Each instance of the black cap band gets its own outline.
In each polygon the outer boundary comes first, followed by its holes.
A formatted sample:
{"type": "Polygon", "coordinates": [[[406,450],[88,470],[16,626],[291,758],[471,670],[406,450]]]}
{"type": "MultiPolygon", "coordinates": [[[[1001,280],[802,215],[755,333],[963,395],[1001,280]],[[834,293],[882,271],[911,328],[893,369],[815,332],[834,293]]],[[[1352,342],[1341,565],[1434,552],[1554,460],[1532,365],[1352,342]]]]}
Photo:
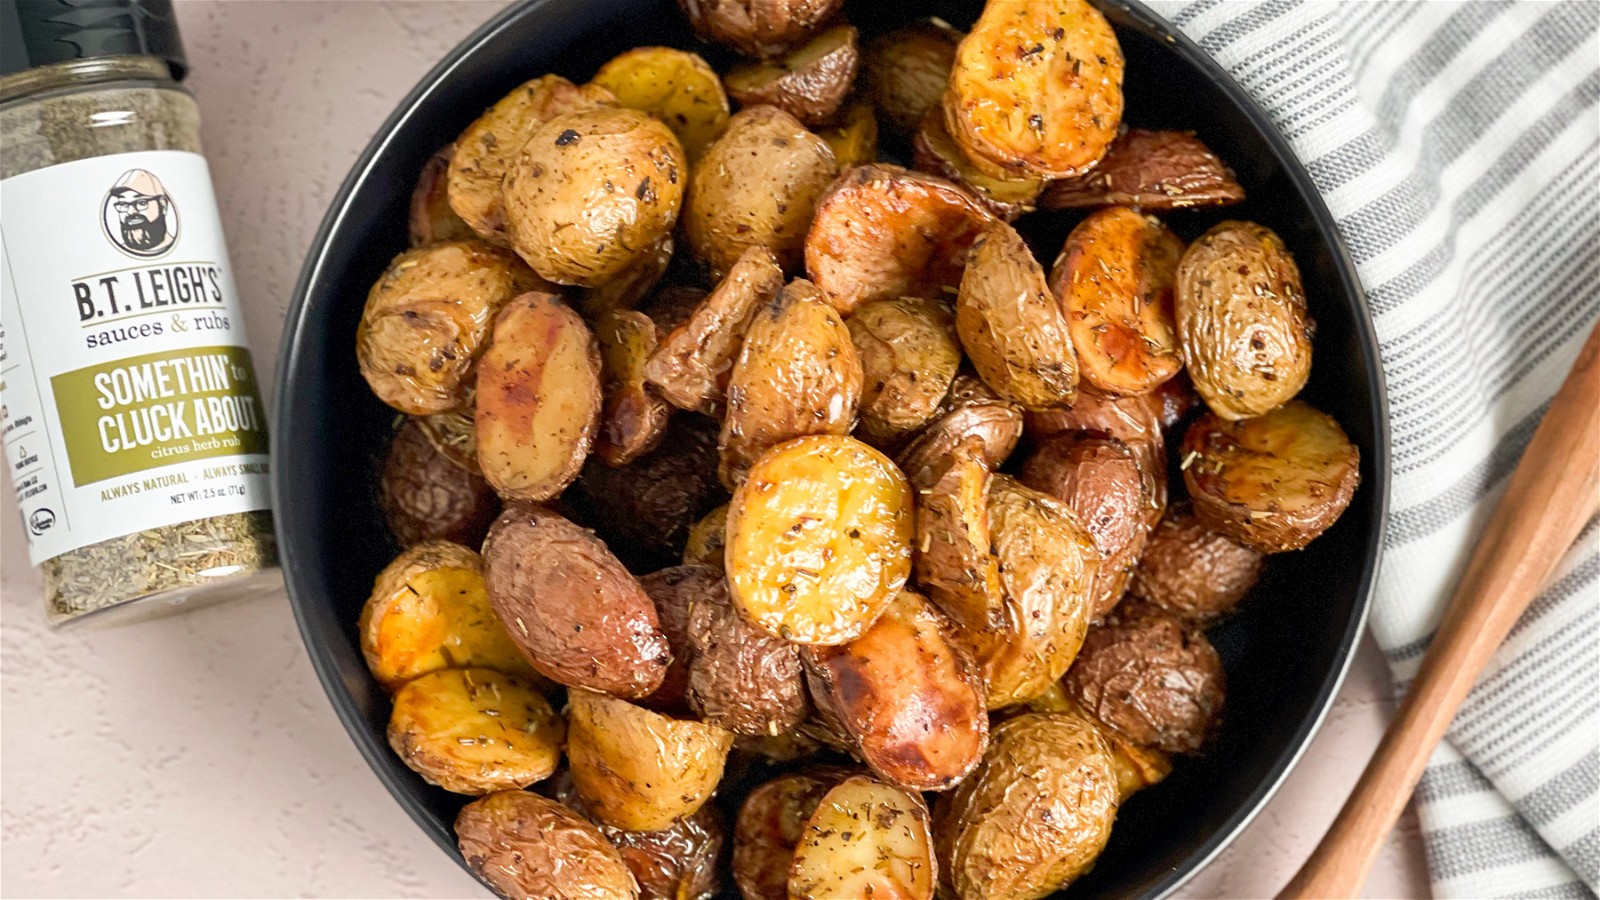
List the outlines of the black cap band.
{"type": "Polygon", "coordinates": [[[8,75],[34,67],[79,59],[135,55],[156,56],[168,63],[176,80],[184,77],[187,65],[171,0],[0,0],[0,75],[8,75]]]}

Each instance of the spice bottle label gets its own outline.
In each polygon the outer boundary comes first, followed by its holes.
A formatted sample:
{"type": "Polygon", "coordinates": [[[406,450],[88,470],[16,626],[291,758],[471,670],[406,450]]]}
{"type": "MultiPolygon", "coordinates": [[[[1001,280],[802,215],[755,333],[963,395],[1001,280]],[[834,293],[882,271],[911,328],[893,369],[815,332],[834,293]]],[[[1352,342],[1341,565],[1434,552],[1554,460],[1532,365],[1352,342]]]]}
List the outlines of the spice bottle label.
{"type": "Polygon", "coordinates": [[[147,151],[79,160],[0,180],[0,424],[4,430],[5,465],[18,499],[34,564],[91,544],[138,531],[271,507],[266,413],[254,374],[207,163],[199,154],[178,151],[147,151]]]}

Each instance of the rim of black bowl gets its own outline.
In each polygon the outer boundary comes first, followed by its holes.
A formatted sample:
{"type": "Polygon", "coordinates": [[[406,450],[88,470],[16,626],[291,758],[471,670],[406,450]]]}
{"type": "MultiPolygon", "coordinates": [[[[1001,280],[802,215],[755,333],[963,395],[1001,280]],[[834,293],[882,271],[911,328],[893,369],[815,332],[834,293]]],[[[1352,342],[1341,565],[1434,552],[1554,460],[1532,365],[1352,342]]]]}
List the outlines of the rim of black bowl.
{"type": "MultiPolygon", "coordinates": [[[[1380,564],[1389,506],[1390,436],[1387,394],[1376,335],[1362,285],[1341,234],[1312,179],[1285,138],[1262,109],[1220,64],[1168,21],[1137,0],[1093,0],[1102,7],[1113,7],[1167,38],[1171,50],[1213,80],[1231,102],[1261,134],[1279,164],[1306,202],[1317,230],[1337,266],[1341,294],[1350,300],[1350,313],[1365,354],[1366,377],[1372,388],[1373,484],[1363,485],[1375,494],[1373,522],[1359,579],[1359,600],[1340,640],[1337,665],[1326,675],[1315,700],[1315,713],[1302,722],[1260,783],[1232,816],[1155,885],[1149,896],[1167,897],[1220,855],[1266,805],[1301,758],[1326,719],[1334,697],[1346,677],[1368,617],[1373,587],[1380,564]]],[[[329,239],[347,214],[349,199],[404,122],[464,58],[521,16],[548,0],[527,0],[508,6],[470,34],[424,76],[381,125],[340,186],[312,242],[312,248],[296,284],[280,344],[275,397],[277,407],[271,441],[272,458],[283,458],[280,436],[288,432],[289,399],[297,395],[294,361],[305,334],[304,309],[324,270],[329,239]]],[[[390,751],[364,738],[369,724],[350,696],[333,661],[327,634],[310,622],[308,607],[327,602],[314,587],[299,585],[293,562],[297,541],[278,516],[276,525],[286,585],[297,624],[317,675],[342,724],[375,775],[418,826],[465,869],[455,842],[432,826],[432,815],[380,755],[390,751]]],[[[285,470],[274,466],[272,481],[275,508],[282,509],[285,470]]]]}

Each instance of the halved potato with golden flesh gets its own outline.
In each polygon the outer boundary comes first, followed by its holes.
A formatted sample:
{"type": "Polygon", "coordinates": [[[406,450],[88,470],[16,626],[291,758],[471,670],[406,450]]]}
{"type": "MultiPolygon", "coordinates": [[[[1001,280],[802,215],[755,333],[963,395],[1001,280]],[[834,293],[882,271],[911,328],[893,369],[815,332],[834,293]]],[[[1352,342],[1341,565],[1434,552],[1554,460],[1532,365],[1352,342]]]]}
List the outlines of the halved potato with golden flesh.
{"type": "Polygon", "coordinates": [[[1099,162],[1118,133],[1123,111],[1122,83],[1124,59],[1115,35],[1104,16],[1085,0],[1037,0],[987,4],[977,23],[959,45],[943,105],[948,130],[976,164],[997,176],[1022,172],[1058,179],[1081,174],[1099,162]]]}
{"type": "Polygon", "coordinates": [[[1067,321],[1046,280],[1041,266],[1019,234],[1008,225],[996,221],[976,244],[961,283],[956,310],[956,325],[964,348],[983,381],[1001,396],[1031,410],[1070,407],[1076,396],[1079,373],[1067,321]]]}
{"type": "Polygon", "coordinates": [[[482,557],[466,547],[445,541],[430,541],[407,548],[379,574],[361,614],[358,628],[364,657],[375,678],[392,692],[420,675],[447,668],[488,668],[527,678],[537,677],[493,612],[488,598],[482,557]]]}
{"type": "Polygon", "coordinates": [[[742,106],[769,105],[785,110],[808,126],[821,126],[829,121],[853,86],[860,61],[857,29],[848,25],[839,25],[822,32],[803,45],[779,59],[742,65],[730,71],[724,81],[728,94],[742,106]]]}
{"type": "Polygon", "coordinates": [[[735,883],[745,900],[788,900],[788,879],[796,848],[804,836],[805,825],[829,789],[852,773],[848,770],[822,767],[815,767],[780,776],[757,787],[743,800],[735,825],[731,867],[735,883]]]}
{"type": "Polygon", "coordinates": [[[1192,133],[1180,131],[1156,131],[1132,127],[1114,141],[1099,164],[1086,174],[1050,183],[1038,200],[1044,209],[1061,209],[1113,205],[1135,206],[1148,211],[1234,204],[1246,198],[1232,171],[1192,133]]]}
{"type": "Polygon", "coordinates": [[[1228,221],[1211,228],[1186,249],[1178,266],[1175,311],[1179,339],[1193,386],[1214,413],[1230,420],[1262,415],[1296,396],[1308,380],[1312,361],[1312,326],[1297,264],[1283,242],[1273,231],[1255,223],[1228,221]]]}
{"type": "Polygon", "coordinates": [[[948,179],[966,189],[993,214],[1008,222],[1035,208],[1035,201],[1046,182],[1042,177],[1025,174],[1014,174],[1001,178],[991,176],[973,164],[966,154],[948,133],[941,108],[929,109],[916,133],[913,142],[913,165],[915,169],[948,179]]]}
{"type": "Polygon", "coordinates": [[[459,849],[468,867],[501,896],[508,898],[560,898],[564,900],[638,900],[639,888],[619,852],[597,826],[563,804],[528,791],[499,791],[465,805],[455,820],[459,849]]]}
{"type": "Polygon", "coordinates": [[[1107,394],[1142,394],[1173,377],[1183,365],[1173,315],[1173,296],[1178,262],[1185,248],[1182,241],[1155,218],[1126,207],[1113,207],[1093,213],[1071,231],[1052,269],[1050,283],[1066,314],[1082,380],[1107,394]]]}
{"type": "Polygon", "coordinates": [[[581,798],[594,816],[607,825],[631,831],[657,831],[668,827],[677,819],[694,814],[710,798],[720,780],[733,733],[699,721],[672,718],[609,695],[576,688],[569,695],[569,726],[567,750],[573,779],[581,798]]]}
{"type": "Polygon", "coordinates": [[[496,320],[493,338],[478,367],[475,414],[479,463],[485,479],[503,498],[543,502],[563,491],[577,476],[594,440],[601,414],[601,361],[597,343],[582,318],[555,295],[533,292],[511,301],[496,320]]]}
{"type": "Polygon", "coordinates": [[[835,123],[820,130],[819,134],[834,152],[840,171],[875,162],[878,157],[878,126],[872,105],[861,101],[854,101],[847,104],[843,112],[839,113],[835,123]]]}
{"type": "Polygon", "coordinates": [[[747,248],[716,288],[699,303],[683,324],[677,326],[664,338],[645,365],[644,375],[670,403],[680,408],[715,415],[725,399],[726,384],[753,316],[759,307],[774,298],[783,287],[783,273],[772,253],[764,247],[755,246],[747,248]]]}
{"type": "Polygon", "coordinates": [[[1268,554],[1301,549],[1332,526],[1347,507],[1360,480],[1359,451],[1332,418],[1301,401],[1292,401],[1264,415],[1230,423],[1211,413],[1195,421],[1187,431],[1180,450],[1184,477],[1197,516],[1215,531],[1268,554]]]}
{"type": "Polygon", "coordinates": [[[388,730],[388,741],[399,758],[430,783],[456,793],[479,795],[527,786],[550,776],[559,764],[564,728],[561,719],[531,683],[512,675],[488,669],[442,669],[411,680],[396,693],[388,730]]]}
{"type": "Polygon", "coordinates": [[[596,337],[599,343],[602,361],[604,402],[599,433],[593,449],[609,465],[621,466],[654,449],[663,440],[672,408],[645,383],[643,372],[646,361],[657,346],[658,332],[653,320],[639,311],[612,311],[601,316],[596,324],[596,337]]]}
{"type": "Polygon", "coordinates": [[[874,301],[858,308],[845,320],[862,366],[864,378],[858,434],[877,446],[889,446],[936,415],[962,362],[951,309],[941,301],[909,297],[896,300],[874,301]]]}
{"type": "Polygon", "coordinates": [[[644,112],[662,121],[677,135],[690,161],[698,160],[707,148],[725,130],[730,114],[729,103],[716,72],[697,54],[667,47],[649,46],[634,48],[611,59],[597,71],[591,82],[611,91],[621,106],[644,112]]]}
{"type": "Polygon", "coordinates": [[[949,465],[956,448],[968,438],[977,438],[982,444],[982,458],[989,471],[998,470],[1009,457],[1024,433],[1024,414],[1019,406],[1002,399],[976,376],[962,372],[953,380],[944,406],[945,412],[927,425],[898,455],[898,464],[920,491],[930,488],[949,465]]]}
{"type": "Polygon", "coordinates": [[[455,146],[451,144],[440,149],[424,164],[411,198],[408,233],[413,248],[444,241],[473,239],[477,235],[449,206],[447,190],[447,173],[455,146]]]}
{"type": "Polygon", "coordinates": [[[710,512],[691,527],[683,555],[683,564],[712,566],[720,570],[725,568],[725,541],[729,504],[723,504],[710,512]]]}
{"type": "Polygon", "coordinates": [[[840,644],[859,638],[897,595],[909,576],[913,523],[912,488],[891,461],[869,446],[845,436],[810,436],[779,445],[759,458],[730,505],[727,535],[727,570],[735,601],[747,617],[770,634],[802,644],[840,644]]]}
{"type": "Polygon", "coordinates": [[[865,776],[852,776],[829,790],[805,824],[789,875],[788,892],[790,900],[828,900],[877,897],[932,900],[938,881],[929,814],[921,796],[865,776]]]}
{"type": "Polygon", "coordinates": [[[939,107],[948,82],[957,46],[964,35],[939,19],[925,19],[879,35],[866,44],[862,62],[862,80],[864,89],[887,129],[904,137],[912,136],[929,111],[939,107]]]}
{"type": "Polygon", "coordinates": [[[836,181],[818,205],[805,240],[806,272],[842,314],[870,301],[911,296],[943,299],[959,284],[971,245],[993,218],[966,193],[948,181],[886,164],[871,164],[848,171],[836,181]]]}
{"type": "Polygon", "coordinates": [[[990,631],[1003,621],[1004,602],[997,557],[993,553],[987,500],[992,477],[981,439],[968,436],[951,454],[948,467],[920,497],[917,506],[917,542],[913,556],[917,581],[961,629],[977,632],[990,631]]]}

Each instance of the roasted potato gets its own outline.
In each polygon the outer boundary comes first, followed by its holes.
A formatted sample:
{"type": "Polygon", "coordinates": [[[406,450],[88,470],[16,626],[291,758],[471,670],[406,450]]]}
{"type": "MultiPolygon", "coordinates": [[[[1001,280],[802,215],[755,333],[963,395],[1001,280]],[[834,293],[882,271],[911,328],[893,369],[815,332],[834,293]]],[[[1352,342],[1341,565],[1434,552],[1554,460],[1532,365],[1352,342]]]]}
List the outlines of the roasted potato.
{"type": "Polygon", "coordinates": [[[613,467],[591,459],[571,491],[591,516],[598,534],[636,571],[648,571],[678,560],[687,542],[689,530],[700,517],[729,498],[716,475],[716,423],[698,415],[681,414],[673,419],[659,448],[622,467],[613,467]]]}
{"type": "Polygon", "coordinates": [[[706,721],[742,735],[779,735],[794,729],[805,720],[809,707],[798,650],[794,645],[771,636],[744,620],[732,603],[724,574],[719,568],[689,567],[696,571],[695,581],[700,588],[690,610],[687,633],[691,657],[688,676],[689,705],[706,721]]]}
{"type": "Polygon", "coordinates": [[[1188,247],[1178,264],[1175,310],[1178,335],[1193,386],[1212,411],[1223,418],[1234,420],[1265,414],[1297,395],[1308,380],[1312,356],[1312,327],[1298,266],[1278,235],[1255,223],[1231,221],[1215,225],[1188,247]]]}
{"type": "Polygon", "coordinates": [[[1139,745],[1154,747],[1166,753],[1191,753],[1201,748],[1216,725],[1224,701],[1225,675],[1220,659],[1203,633],[1152,606],[1130,601],[1105,623],[1091,628],[1077,657],[1062,683],[1069,697],[1100,721],[1139,745]]]}
{"type": "Polygon", "coordinates": [[[647,360],[658,345],[659,335],[655,322],[643,313],[635,311],[612,311],[599,316],[595,331],[601,354],[603,402],[599,432],[594,444],[594,452],[609,465],[621,467],[656,448],[665,435],[672,407],[645,383],[643,371],[647,360]]]}
{"type": "Polygon", "coordinates": [[[849,331],[836,311],[810,282],[797,280],[784,287],[777,299],[756,310],[728,380],[728,402],[719,439],[719,473],[725,486],[736,487],[755,460],[769,448],[797,437],[820,434],[847,435],[853,427],[863,387],[863,371],[849,331]]]}
{"type": "Polygon", "coordinates": [[[854,84],[860,59],[857,29],[848,24],[830,28],[778,59],[741,65],[730,71],[724,80],[727,93],[743,107],[770,105],[788,112],[810,128],[829,123],[854,84]]]}
{"type": "Polygon", "coordinates": [[[892,784],[914,791],[941,791],[953,786],[977,765],[987,744],[988,720],[983,687],[973,660],[953,638],[954,624],[917,593],[904,590],[860,638],[841,646],[803,648],[808,684],[819,707],[825,706],[842,726],[858,754],[877,775],[892,784]]]}
{"type": "Polygon", "coordinates": [[[1049,283],[1064,307],[1081,377],[1088,385],[1110,395],[1145,393],[1176,375],[1183,364],[1173,317],[1173,294],[1178,262],[1185,248],[1182,241],[1155,218],[1126,207],[1113,207],[1093,213],[1071,231],[1052,269],[1049,283]]]}
{"type": "Polygon", "coordinates": [[[1300,549],[1330,528],[1347,507],[1359,482],[1359,451],[1333,419],[1301,401],[1292,401],[1260,417],[1230,422],[1211,412],[1189,425],[1180,450],[1184,478],[1198,518],[1215,531],[1267,554],[1300,549]]]}
{"type": "Polygon", "coordinates": [[[826,900],[881,897],[932,900],[937,884],[937,866],[926,805],[918,794],[859,775],[848,778],[831,788],[822,798],[804,826],[789,875],[788,895],[791,900],[826,900]]]}
{"type": "Polygon", "coordinates": [[[479,464],[485,479],[502,497],[514,500],[544,501],[561,493],[579,473],[593,443],[602,412],[601,361],[597,342],[582,318],[555,295],[533,291],[511,301],[496,319],[493,339],[478,368],[475,414],[479,464]]]}
{"type": "Polygon", "coordinates": [[[956,308],[956,323],[961,342],[979,375],[997,394],[1028,409],[1048,409],[1072,406],[1079,377],[1066,317],[1046,281],[1043,269],[1019,234],[1008,225],[996,221],[978,241],[962,278],[956,308]]]}
{"type": "Polygon", "coordinates": [[[1201,401],[1194,389],[1186,373],[1181,371],[1178,375],[1164,382],[1148,394],[1142,395],[1154,412],[1162,430],[1169,430],[1188,414],[1190,410],[1200,405],[1201,401]]]}
{"type": "Polygon", "coordinates": [[[675,820],[695,814],[712,795],[722,775],[725,758],[733,740],[732,732],[702,722],[672,718],[606,694],[576,688],[569,694],[568,757],[575,788],[594,817],[610,826],[631,831],[657,831],[670,827],[675,820]]]}
{"type": "Polygon", "coordinates": [[[1031,410],[1026,413],[1026,431],[1030,440],[1041,442],[1055,435],[1080,431],[1099,432],[1133,446],[1154,446],[1157,455],[1163,455],[1164,439],[1160,414],[1151,400],[1156,394],[1113,397],[1085,389],[1079,393],[1077,400],[1071,408],[1048,410],[1031,410]]]}
{"type": "Polygon", "coordinates": [[[1006,713],[1071,713],[1097,725],[1111,750],[1113,766],[1116,773],[1119,805],[1138,791],[1158,783],[1171,773],[1172,758],[1158,749],[1138,745],[1115,730],[1097,721],[1068,696],[1062,683],[1058,681],[1046,691],[1021,706],[1009,708],[1006,713]]]}
{"type": "Polygon", "coordinates": [[[492,528],[484,546],[489,596],[496,615],[535,669],[556,682],[576,688],[590,688],[632,698],[648,696],[660,686],[672,657],[666,636],[661,632],[653,600],[598,538],[558,514],[533,505],[520,504],[508,508],[492,528]]]}
{"type": "Polygon", "coordinates": [[[648,252],[643,253],[622,272],[598,285],[581,291],[576,305],[588,320],[596,321],[607,312],[631,310],[640,305],[654,290],[668,272],[672,263],[675,243],[672,234],[660,238],[648,252]]]}
{"type": "Polygon", "coordinates": [[[1099,620],[1111,611],[1124,596],[1133,569],[1145,547],[1149,532],[1160,512],[1156,505],[1155,474],[1142,467],[1136,452],[1121,440],[1089,432],[1076,432],[1059,435],[1042,444],[1024,463],[1019,478],[1027,486],[1061,499],[1090,534],[1103,559],[1095,581],[1093,620],[1099,620]]]}
{"type": "Polygon", "coordinates": [[[540,280],[511,253],[474,241],[455,241],[413,249],[397,256],[369,291],[357,333],[357,358],[361,373],[380,400],[412,416],[458,410],[469,395],[474,369],[489,337],[491,324],[499,310],[512,298],[535,287],[540,280]]]}
{"type": "Polygon", "coordinates": [[[987,707],[992,710],[1023,702],[1045,690],[1067,670],[1082,643],[1094,605],[1093,589],[1101,558],[1090,537],[1060,500],[1026,487],[1008,476],[996,475],[991,485],[988,508],[994,553],[998,560],[1005,604],[1002,625],[990,632],[961,632],[959,637],[978,662],[985,682],[987,707]]]}
{"type": "Polygon", "coordinates": [[[755,106],[737,113],[724,133],[707,151],[694,171],[685,205],[683,227],[693,254],[717,276],[727,273],[749,247],[766,247],[787,272],[799,269],[808,230],[820,199],[837,175],[838,166],[830,146],[789,114],[775,107],[755,106]]]}
{"type": "Polygon", "coordinates": [[[488,598],[483,558],[467,547],[445,541],[428,541],[406,549],[380,573],[362,610],[358,627],[363,655],[373,676],[391,692],[418,676],[446,668],[488,668],[533,680],[537,677],[493,612],[488,598]]]}
{"type": "Polygon", "coordinates": [[[726,398],[727,381],[755,311],[773,299],[783,287],[783,274],[773,254],[763,246],[752,246],[746,249],[714,290],[705,296],[683,323],[673,328],[651,355],[644,368],[644,376],[670,402],[679,408],[710,414],[718,412],[726,398]]]}
{"type": "Polygon", "coordinates": [[[459,467],[482,475],[478,464],[475,413],[475,384],[472,396],[460,409],[411,419],[424,434],[437,452],[459,467]]]}
{"type": "Polygon", "coordinates": [[[1008,458],[1024,433],[1024,415],[1020,407],[1002,399],[976,376],[964,373],[956,375],[944,405],[945,412],[926,426],[898,455],[899,465],[918,489],[930,488],[946,468],[957,446],[970,437],[977,437],[983,444],[982,457],[988,469],[997,470],[1008,458]]]}
{"type": "Polygon", "coordinates": [[[858,432],[862,438],[878,446],[891,446],[905,435],[927,423],[939,410],[962,361],[951,309],[940,301],[911,297],[894,300],[875,301],[859,306],[845,321],[864,375],[858,432]]]}
{"type": "Polygon", "coordinates": [[[690,162],[696,161],[727,126],[730,115],[729,103],[716,72],[697,54],[667,47],[636,47],[610,60],[597,71],[591,82],[610,91],[622,107],[638,110],[659,119],[675,132],[690,162]]]}
{"type": "Polygon", "coordinates": [[[1098,165],[1083,175],[1051,182],[1038,201],[1045,210],[1115,205],[1135,206],[1148,211],[1227,205],[1242,201],[1246,196],[1231,170],[1191,132],[1130,128],[1113,142],[1098,165]]]}
{"type": "Polygon", "coordinates": [[[726,563],[733,599],[749,620],[773,636],[803,644],[839,645],[860,637],[897,595],[909,576],[913,523],[912,488],[891,461],[873,448],[847,436],[810,436],[779,445],[760,457],[735,495],[728,513],[726,563]]]}
{"type": "Polygon", "coordinates": [[[435,670],[408,682],[396,692],[388,730],[388,743],[403,762],[429,782],[452,792],[475,795],[526,787],[551,775],[559,764],[564,728],[561,719],[529,681],[483,667],[435,670]]]}
{"type": "Polygon", "coordinates": [[[502,194],[503,178],[532,134],[543,123],[559,115],[617,106],[615,98],[599,85],[576,86],[558,75],[547,75],[529,81],[513,90],[477,119],[457,138],[447,171],[447,194],[449,205],[462,220],[483,239],[500,246],[510,246],[502,194]]]}
{"type": "Polygon", "coordinates": [[[635,109],[596,109],[554,117],[534,130],[506,174],[502,190],[505,216],[513,248],[542,277],[560,284],[594,287],[617,277],[650,256],[661,239],[670,234],[677,221],[687,178],[687,161],[678,139],[665,124],[635,109]]]}
{"type": "Polygon", "coordinates": [[[1009,174],[1004,177],[991,176],[973,164],[948,132],[941,109],[933,108],[927,112],[913,139],[913,168],[949,180],[964,188],[990,212],[1004,221],[1010,221],[1035,208],[1035,201],[1046,183],[1043,178],[1027,174],[1009,174]]]}
{"type": "Polygon", "coordinates": [[[676,820],[667,828],[656,831],[631,831],[612,827],[596,819],[577,791],[570,769],[564,769],[540,785],[540,791],[595,824],[603,835],[615,846],[639,886],[641,900],[710,900],[718,894],[722,885],[719,863],[724,842],[724,826],[714,804],[706,804],[692,815],[676,820]]]}
{"type": "Polygon", "coordinates": [[[469,469],[458,464],[438,449],[418,419],[408,417],[394,433],[379,479],[379,499],[388,528],[400,545],[408,546],[431,540],[446,540],[478,546],[500,508],[498,498],[476,468],[475,459],[469,469]]]}
{"type": "Polygon", "coordinates": [[[829,768],[812,768],[781,776],[756,787],[743,801],[734,829],[732,860],[732,876],[744,900],[788,900],[788,879],[796,848],[804,836],[805,825],[822,799],[833,786],[851,774],[848,770],[829,768]]]}
{"type": "Polygon", "coordinates": [[[924,19],[880,35],[868,42],[863,53],[861,76],[864,89],[886,128],[903,137],[908,137],[916,131],[928,112],[940,107],[954,61],[956,48],[963,35],[941,20],[924,19]]]}
{"type": "Polygon", "coordinates": [[[723,504],[705,515],[691,527],[683,554],[683,565],[706,565],[720,570],[724,569],[725,539],[729,505],[723,504]]]}
{"type": "Polygon", "coordinates": [[[840,312],[846,315],[865,302],[911,296],[944,299],[960,281],[970,247],[993,218],[966,193],[948,181],[886,164],[871,164],[848,171],[831,186],[816,207],[816,214],[804,239],[806,272],[840,312]]]}
{"type": "Polygon", "coordinates": [[[832,150],[840,171],[875,162],[878,157],[878,126],[872,107],[866,103],[858,100],[847,102],[843,111],[837,114],[836,121],[821,130],[819,134],[832,150]]]}
{"type": "Polygon", "coordinates": [[[916,510],[917,541],[913,553],[915,579],[962,630],[977,632],[991,631],[1003,623],[1005,609],[998,560],[994,553],[987,505],[992,478],[979,437],[968,437],[951,452],[948,468],[920,495],[916,510]]]}
{"type": "Polygon", "coordinates": [[[1118,133],[1123,109],[1122,82],[1124,59],[1115,35],[1102,13],[1084,0],[1037,0],[1026,3],[989,3],[966,37],[959,43],[943,105],[947,128],[972,161],[997,177],[1021,172],[1058,179],[1082,174],[1099,162],[1118,133]]]}
{"type": "Polygon", "coordinates": [[[637,900],[639,888],[616,847],[592,823],[559,802],[525,791],[505,791],[487,795],[464,806],[454,822],[460,851],[469,868],[502,897],[512,900],[527,898],[560,898],[564,900],[637,900]]]}
{"type": "Polygon", "coordinates": [[[639,577],[638,582],[654,603],[659,626],[666,638],[673,657],[658,689],[649,696],[638,701],[642,706],[675,715],[690,713],[687,695],[692,650],[689,639],[689,622],[692,608],[714,590],[725,593],[721,571],[702,566],[672,566],[639,577]]]}
{"type": "Polygon", "coordinates": [[[934,837],[942,867],[943,887],[962,900],[1031,900],[1053,894],[1087,871],[1106,844],[1118,806],[1117,783],[1110,747],[1098,728],[1086,719],[1072,714],[1032,713],[1008,719],[993,728],[989,748],[979,768],[951,793],[942,797],[935,810],[934,837]]]}
{"type": "Polygon", "coordinates": [[[803,41],[838,10],[844,0],[678,0],[696,33],[706,40],[726,45],[747,56],[765,58],[776,56],[803,41]]]}
{"type": "Polygon", "coordinates": [[[1264,562],[1262,553],[1212,530],[1200,521],[1187,503],[1171,507],[1152,532],[1132,576],[1130,592],[1189,624],[1205,626],[1230,613],[1258,581],[1264,562]]]}
{"type": "Polygon", "coordinates": [[[477,234],[450,208],[447,189],[447,172],[455,149],[453,143],[440,149],[424,165],[411,197],[408,228],[410,246],[414,248],[445,241],[467,240],[475,238],[477,234]]]}

